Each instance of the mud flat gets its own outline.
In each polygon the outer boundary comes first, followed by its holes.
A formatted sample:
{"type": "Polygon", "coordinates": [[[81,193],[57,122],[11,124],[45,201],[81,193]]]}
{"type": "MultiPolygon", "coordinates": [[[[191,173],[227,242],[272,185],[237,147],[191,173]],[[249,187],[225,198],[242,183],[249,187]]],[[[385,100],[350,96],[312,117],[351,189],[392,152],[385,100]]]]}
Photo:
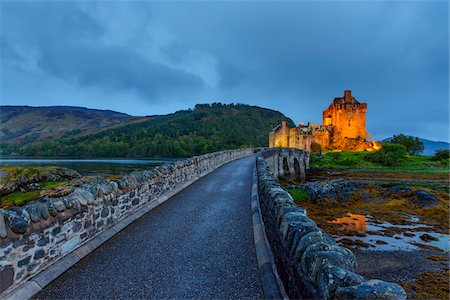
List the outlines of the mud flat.
{"type": "Polygon", "coordinates": [[[449,194],[441,189],[430,188],[430,184],[419,185],[415,184],[390,185],[385,182],[379,184],[375,181],[340,179],[317,180],[301,185],[286,184],[285,188],[291,193],[298,205],[307,208],[308,214],[321,228],[334,237],[339,244],[350,249],[355,253],[358,263],[358,273],[370,279],[378,279],[397,282],[405,288],[409,298],[420,299],[449,299],[449,259],[450,242],[448,218],[449,214],[449,194]],[[297,195],[309,195],[300,199],[297,195]]]}

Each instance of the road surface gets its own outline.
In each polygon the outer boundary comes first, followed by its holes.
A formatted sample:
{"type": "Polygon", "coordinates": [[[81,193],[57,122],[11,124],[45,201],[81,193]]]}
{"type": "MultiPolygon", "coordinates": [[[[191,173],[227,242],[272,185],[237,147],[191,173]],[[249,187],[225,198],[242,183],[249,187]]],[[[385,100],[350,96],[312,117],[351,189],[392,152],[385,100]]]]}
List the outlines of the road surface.
{"type": "Polygon", "coordinates": [[[79,262],[35,296],[36,299],[115,298],[152,298],[156,299],[169,298],[261,298],[263,294],[258,271],[253,239],[250,204],[252,180],[252,169],[256,159],[252,156],[228,163],[194,183],[129,226],[79,262]]]}

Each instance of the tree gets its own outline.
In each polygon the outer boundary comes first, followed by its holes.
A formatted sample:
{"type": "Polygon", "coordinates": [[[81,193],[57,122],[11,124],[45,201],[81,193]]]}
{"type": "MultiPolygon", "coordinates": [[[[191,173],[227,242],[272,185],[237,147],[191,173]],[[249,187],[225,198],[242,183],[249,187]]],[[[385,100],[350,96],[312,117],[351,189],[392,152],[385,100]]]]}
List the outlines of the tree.
{"type": "Polygon", "coordinates": [[[373,153],[373,161],[380,164],[388,166],[396,166],[400,164],[406,157],[407,153],[405,146],[399,144],[385,143],[381,149],[373,153]]]}
{"type": "Polygon", "coordinates": [[[399,135],[394,135],[391,140],[390,143],[403,145],[408,153],[408,154],[413,155],[417,155],[423,152],[424,148],[423,142],[421,141],[416,137],[412,137],[406,136],[403,134],[397,134],[399,135]]]}
{"type": "Polygon", "coordinates": [[[450,158],[450,150],[446,149],[438,149],[437,151],[436,149],[434,156],[431,158],[436,161],[448,159],[450,158]]]}

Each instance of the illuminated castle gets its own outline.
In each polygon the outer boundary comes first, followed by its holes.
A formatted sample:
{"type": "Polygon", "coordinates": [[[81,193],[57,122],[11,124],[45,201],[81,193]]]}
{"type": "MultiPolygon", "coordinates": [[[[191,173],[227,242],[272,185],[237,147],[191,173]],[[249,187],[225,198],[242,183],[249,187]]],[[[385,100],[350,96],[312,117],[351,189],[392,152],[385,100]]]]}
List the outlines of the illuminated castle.
{"type": "Polygon", "coordinates": [[[339,150],[360,151],[365,150],[372,151],[380,148],[379,144],[375,142],[366,140],[369,136],[366,130],[366,120],[367,104],[358,102],[351,94],[351,90],[345,90],[343,98],[335,98],[328,108],[323,111],[322,120],[322,125],[301,124],[294,128],[289,128],[284,121],[269,133],[269,147],[285,147],[303,149],[311,152],[311,145],[315,143],[319,144],[322,149],[333,150],[339,150]]]}

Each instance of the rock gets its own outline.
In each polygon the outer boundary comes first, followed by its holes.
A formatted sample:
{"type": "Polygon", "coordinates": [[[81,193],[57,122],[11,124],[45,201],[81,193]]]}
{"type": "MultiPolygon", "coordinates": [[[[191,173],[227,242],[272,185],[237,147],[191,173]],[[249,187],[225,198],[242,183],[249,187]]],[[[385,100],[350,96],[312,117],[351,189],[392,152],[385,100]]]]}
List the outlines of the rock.
{"type": "Polygon", "coordinates": [[[107,208],[103,208],[101,212],[101,217],[104,218],[108,216],[109,214],[109,209],[107,208]]]}
{"type": "Polygon", "coordinates": [[[43,238],[37,241],[37,246],[41,246],[40,247],[44,246],[48,244],[50,240],[49,237],[44,237],[46,238],[43,238]]]}
{"type": "Polygon", "coordinates": [[[410,187],[406,186],[392,186],[394,187],[390,187],[386,190],[388,193],[395,194],[401,194],[408,193],[412,191],[410,187]]]}
{"type": "Polygon", "coordinates": [[[13,266],[9,265],[5,266],[0,267],[0,293],[4,291],[12,285],[14,281],[14,270],[13,266]]]}
{"type": "Polygon", "coordinates": [[[49,215],[49,211],[48,207],[45,202],[39,202],[39,210],[41,215],[44,219],[48,219],[49,215]]]}
{"type": "Polygon", "coordinates": [[[29,263],[31,259],[31,255],[30,255],[25,258],[19,261],[18,261],[17,265],[19,268],[25,266],[27,266],[29,263]]]}
{"type": "Polygon", "coordinates": [[[21,234],[25,233],[27,230],[28,222],[24,219],[19,216],[15,211],[9,210],[4,210],[4,213],[6,218],[6,222],[9,227],[14,233],[21,234]]]}
{"type": "Polygon", "coordinates": [[[85,189],[79,188],[75,188],[72,193],[67,196],[66,197],[66,198],[71,199],[75,199],[83,206],[87,206],[87,205],[92,203],[95,199],[95,197],[92,193],[85,189]]]}
{"type": "Polygon", "coordinates": [[[41,218],[41,214],[38,202],[33,201],[26,204],[25,208],[29,214],[32,221],[35,222],[39,222],[41,218]]]}
{"type": "Polygon", "coordinates": [[[2,212],[0,212],[0,237],[2,238],[6,238],[7,236],[7,229],[6,225],[5,218],[2,212]]]}
{"type": "Polygon", "coordinates": [[[315,223],[311,224],[310,224],[300,227],[299,226],[293,234],[292,242],[290,246],[290,252],[293,256],[297,248],[299,241],[307,234],[314,231],[318,231],[320,230],[315,223]]]}
{"type": "Polygon", "coordinates": [[[49,167],[47,168],[43,168],[37,173],[24,172],[24,174],[18,177],[17,174],[9,174],[8,172],[4,172],[1,174],[6,175],[0,178],[0,195],[6,195],[14,192],[19,190],[23,191],[40,189],[38,182],[45,181],[61,181],[64,179],[68,179],[79,178],[82,176],[74,170],[58,167],[49,167]]]}
{"type": "Polygon", "coordinates": [[[37,260],[44,257],[45,253],[46,252],[42,249],[38,250],[37,250],[34,255],[34,260],[37,260]]]}
{"type": "Polygon", "coordinates": [[[66,205],[64,204],[63,200],[59,198],[54,198],[56,199],[52,199],[54,200],[52,201],[57,212],[61,212],[65,210],[66,209],[66,205]]]}
{"type": "Polygon", "coordinates": [[[426,234],[423,234],[419,236],[420,238],[421,239],[426,242],[434,241],[438,241],[439,239],[430,235],[425,233],[426,234]]]}
{"type": "Polygon", "coordinates": [[[423,190],[416,190],[409,198],[409,200],[412,204],[421,208],[425,208],[438,206],[440,204],[438,198],[434,195],[427,192],[423,190]]]}
{"type": "MultiPolygon", "coordinates": [[[[294,257],[300,261],[302,257],[304,252],[308,247],[308,246],[319,243],[323,243],[329,245],[330,247],[336,245],[334,239],[319,229],[318,231],[314,231],[307,234],[303,236],[300,240],[296,249],[294,253],[294,257]]],[[[321,249],[324,250],[326,249],[321,249]]]]}
{"type": "Polygon", "coordinates": [[[26,224],[30,224],[31,218],[29,214],[25,208],[17,206],[14,206],[8,209],[11,211],[13,211],[15,212],[23,219],[28,223],[26,224]]]}
{"type": "Polygon", "coordinates": [[[45,204],[47,207],[50,215],[54,217],[57,216],[58,212],[57,208],[56,207],[55,203],[52,199],[48,198],[47,199],[45,202],[45,204]]]}
{"type": "Polygon", "coordinates": [[[355,273],[333,265],[328,264],[326,265],[322,265],[318,271],[316,277],[316,286],[321,298],[324,299],[332,299],[337,288],[358,285],[364,282],[364,278],[361,276],[355,273]]]}
{"type": "Polygon", "coordinates": [[[400,285],[379,280],[370,280],[355,286],[343,287],[337,288],[335,295],[335,299],[378,299],[399,300],[406,299],[406,293],[400,285]]]}
{"type": "Polygon", "coordinates": [[[348,257],[341,252],[336,250],[333,246],[330,250],[323,251],[319,251],[315,252],[308,251],[309,246],[302,257],[302,266],[305,270],[305,273],[309,278],[314,285],[317,281],[317,275],[319,271],[323,266],[328,264],[334,266],[339,267],[348,271],[354,272],[356,268],[356,260],[353,255],[353,257],[348,257]]]}
{"type": "Polygon", "coordinates": [[[358,188],[364,184],[344,179],[329,179],[331,180],[309,182],[298,187],[307,191],[311,199],[315,199],[321,203],[325,202],[345,204],[351,197],[351,192],[358,188]]]}

